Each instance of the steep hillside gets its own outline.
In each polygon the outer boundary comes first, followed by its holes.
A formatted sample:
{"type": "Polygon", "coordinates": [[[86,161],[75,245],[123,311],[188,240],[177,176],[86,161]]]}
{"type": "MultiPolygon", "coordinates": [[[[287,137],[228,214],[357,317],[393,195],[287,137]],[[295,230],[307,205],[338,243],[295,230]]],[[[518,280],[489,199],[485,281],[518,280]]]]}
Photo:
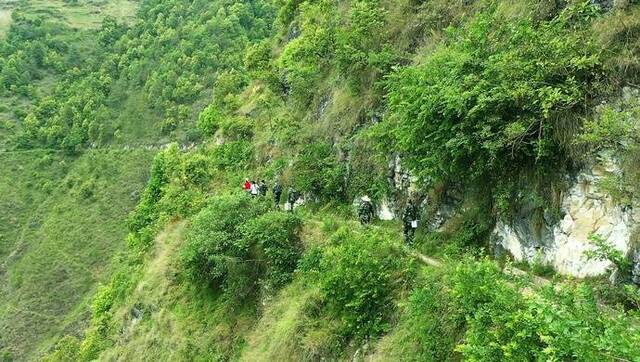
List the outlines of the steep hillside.
{"type": "MultiPolygon", "coordinates": [[[[640,4],[634,1],[378,1],[226,1],[143,0],[134,19],[105,18],[99,26],[61,3],[60,16],[37,15],[37,2],[20,4],[1,50],[8,60],[0,64],[6,119],[0,126],[8,173],[0,179],[2,189],[11,189],[13,179],[28,180],[0,202],[17,210],[0,214],[3,289],[0,293],[0,346],[3,359],[30,360],[379,360],[636,360],[640,358],[640,250],[638,246],[638,121],[640,117],[640,4]],[[272,195],[251,197],[241,189],[245,179],[266,180],[271,190],[276,181],[285,187],[280,204],[272,195]],[[369,195],[381,220],[361,226],[356,204],[369,195]],[[400,224],[419,219],[415,240],[406,246],[400,224]],[[295,210],[285,213],[283,203],[295,198],[295,210]],[[419,215],[402,217],[413,202],[419,215]]],[[[79,6],[112,9],[119,3],[80,2],[79,6]]]]}
{"type": "Polygon", "coordinates": [[[270,25],[268,4],[252,3],[247,6],[207,2],[188,3],[107,1],[52,2],[28,1],[2,4],[12,18],[6,34],[0,42],[0,157],[2,161],[2,217],[0,250],[3,285],[0,297],[1,359],[37,359],[50,349],[55,341],[66,334],[81,335],[90,316],[88,307],[99,283],[108,280],[119,263],[118,254],[126,247],[127,217],[146,183],[151,157],[171,139],[193,143],[200,137],[193,127],[179,126],[187,119],[193,124],[194,113],[203,106],[197,104],[209,96],[219,73],[242,64],[242,51],[251,40],[262,37],[270,25]],[[162,89],[166,83],[182,87],[168,92],[162,89]],[[165,21],[157,21],[164,13],[171,14],[165,21]],[[156,42],[156,34],[165,35],[161,43],[156,42]],[[166,126],[155,127],[165,119],[166,126]]]}
{"type": "Polygon", "coordinates": [[[82,328],[86,319],[87,307],[97,283],[109,280],[117,252],[125,249],[126,217],[137,201],[137,194],[146,181],[152,152],[144,150],[130,152],[106,151],[88,152],[76,160],[40,152],[12,156],[2,155],[9,164],[30,170],[24,179],[19,180],[20,172],[13,172],[9,184],[3,185],[3,191],[15,198],[9,208],[3,208],[3,219],[11,221],[7,232],[3,233],[0,299],[1,311],[0,316],[1,344],[5,355],[23,358],[35,358],[49,348],[50,338],[82,328]],[[39,181],[33,174],[48,178],[39,181]],[[47,176],[47,170],[54,171],[47,176]]]}

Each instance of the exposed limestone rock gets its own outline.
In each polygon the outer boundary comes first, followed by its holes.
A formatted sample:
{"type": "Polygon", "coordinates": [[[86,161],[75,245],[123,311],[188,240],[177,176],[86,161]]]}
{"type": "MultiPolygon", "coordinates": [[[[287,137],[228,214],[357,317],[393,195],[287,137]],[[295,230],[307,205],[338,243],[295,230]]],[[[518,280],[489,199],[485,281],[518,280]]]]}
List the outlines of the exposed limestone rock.
{"type": "Polygon", "coordinates": [[[383,199],[380,203],[380,204],[377,211],[378,211],[378,218],[381,220],[392,220],[395,218],[395,214],[392,210],[390,203],[385,199],[383,199]]]}
{"type": "Polygon", "coordinates": [[[531,262],[537,257],[552,265],[559,273],[581,277],[600,275],[606,272],[611,265],[609,261],[586,260],[584,253],[592,247],[589,241],[590,234],[597,234],[614,247],[625,253],[629,252],[631,235],[636,222],[631,208],[618,205],[598,187],[599,183],[607,175],[621,171],[612,158],[604,157],[599,164],[579,174],[562,199],[561,210],[562,219],[557,223],[545,217],[542,221],[533,222],[531,214],[523,213],[514,220],[509,222],[501,220],[497,223],[492,239],[494,245],[507,251],[517,260],[531,262]]]}

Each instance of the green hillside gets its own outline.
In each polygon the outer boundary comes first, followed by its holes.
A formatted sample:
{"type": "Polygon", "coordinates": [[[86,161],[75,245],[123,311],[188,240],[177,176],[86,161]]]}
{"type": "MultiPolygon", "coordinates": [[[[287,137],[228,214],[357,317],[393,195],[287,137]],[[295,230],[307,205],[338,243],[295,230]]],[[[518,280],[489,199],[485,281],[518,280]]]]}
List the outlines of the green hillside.
{"type": "Polygon", "coordinates": [[[630,210],[637,202],[640,100],[640,5],[635,1],[519,1],[245,0],[40,1],[0,2],[0,273],[0,360],[185,360],[297,361],[302,360],[469,360],[473,361],[528,360],[633,361],[640,360],[640,290],[632,279],[637,236],[627,256],[601,241],[592,257],[614,262],[616,283],[605,277],[578,280],[557,274],[546,264],[519,265],[516,269],[508,255],[496,256],[488,239],[498,220],[521,217],[524,209],[536,223],[561,221],[560,201],[575,174],[605,153],[614,155],[620,170],[599,185],[619,204],[630,210]],[[396,213],[396,220],[359,224],[356,203],[364,194],[396,213]],[[411,199],[422,207],[415,243],[406,246],[399,217],[411,199]],[[253,198],[241,189],[246,178],[284,185],[280,206],[274,205],[272,192],[253,198]],[[282,209],[292,186],[305,201],[291,213],[282,209]]]}
{"type": "Polygon", "coordinates": [[[125,248],[126,216],[137,201],[137,194],[145,183],[152,153],[144,150],[127,152],[109,151],[91,151],[76,160],[40,152],[0,157],[24,170],[13,174],[12,179],[2,184],[2,193],[16,196],[10,207],[4,208],[2,218],[11,222],[9,230],[3,233],[2,256],[2,288],[0,292],[2,344],[10,355],[34,358],[49,348],[50,338],[82,328],[87,316],[87,307],[97,283],[108,280],[115,260],[115,254],[125,248]],[[39,181],[34,174],[44,178],[39,181]]]}

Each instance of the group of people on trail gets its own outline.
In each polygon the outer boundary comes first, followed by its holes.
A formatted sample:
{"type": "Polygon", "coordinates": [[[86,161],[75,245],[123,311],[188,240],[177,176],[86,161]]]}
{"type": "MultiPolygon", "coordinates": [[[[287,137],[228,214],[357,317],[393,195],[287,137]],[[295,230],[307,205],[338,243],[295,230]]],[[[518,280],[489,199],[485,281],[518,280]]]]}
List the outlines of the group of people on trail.
{"type": "MultiPolygon", "coordinates": [[[[415,233],[418,226],[419,211],[413,200],[409,200],[407,205],[402,214],[403,232],[405,242],[409,245],[413,244],[415,233]]],[[[367,225],[372,222],[374,214],[374,207],[370,198],[366,195],[361,198],[358,210],[358,216],[359,220],[362,225],[367,225]]]]}
{"type": "MultiPolygon", "coordinates": [[[[418,226],[419,210],[413,200],[409,200],[401,218],[403,225],[403,233],[405,241],[409,245],[413,244],[415,233],[418,226]]],[[[358,208],[358,216],[359,220],[362,225],[368,225],[373,221],[375,210],[373,203],[369,196],[365,195],[360,200],[358,208]]],[[[266,197],[269,190],[269,187],[264,179],[259,182],[246,179],[242,188],[253,197],[266,197]]],[[[293,186],[289,186],[287,193],[287,199],[285,203],[285,210],[292,212],[296,204],[300,198],[300,194],[293,186]]],[[[272,191],[275,207],[280,209],[280,204],[284,187],[277,180],[274,184],[272,191]]]]}
{"type": "MultiPolygon", "coordinates": [[[[249,193],[252,197],[265,196],[267,195],[269,188],[265,180],[261,180],[259,183],[255,181],[251,181],[246,179],[243,187],[245,191],[249,193]]],[[[285,209],[293,212],[294,206],[300,197],[299,192],[291,185],[288,190],[287,202],[285,204],[285,209]]],[[[283,190],[282,186],[277,180],[274,184],[272,191],[274,199],[274,204],[279,209],[283,190]]]]}
{"type": "Polygon", "coordinates": [[[266,184],[265,180],[261,180],[260,183],[259,183],[255,181],[250,181],[249,179],[245,179],[244,188],[244,190],[248,192],[251,196],[255,197],[260,195],[261,196],[266,196],[268,190],[268,186],[266,184]]]}

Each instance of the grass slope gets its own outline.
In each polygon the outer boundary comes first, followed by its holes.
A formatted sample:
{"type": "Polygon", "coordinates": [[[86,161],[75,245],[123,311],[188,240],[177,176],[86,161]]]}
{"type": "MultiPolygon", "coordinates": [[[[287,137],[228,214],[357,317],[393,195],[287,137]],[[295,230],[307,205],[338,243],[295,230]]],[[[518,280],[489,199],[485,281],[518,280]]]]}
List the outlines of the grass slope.
{"type": "Polygon", "coordinates": [[[187,223],[179,222],[168,225],[156,239],[154,255],[148,263],[135,289],[124,304],[115,313],[115,319],[123,321],[122,332],[115,339],[115,345],[100,356],[100,360],[110,361],[121,360],[136,360],[143,356],[147,360],[179,361],[236,359],[244,343],[243,337],[254,325],[257,315],[255,309],[247,305],[237,305],[230,309],[228,304],[221,300],[221,296],[206,290],[202,290],[186,283],[181,283],[177,278],[178,273],[176,261],[180,249],[184,244],[184,233],[187,223]],[[141,312],[141,317],[135,317],[134,309],[141,312]]]}
{"type": "Polygon", "coordinates": [[[31,0],[25,8],[28,13],[38,14],[57,19],[73,28],[80,29],[95,29],[99,28],[104,18],[110,16],[115,18],[122,22],[133,21],[137,10],[138,2],[126,0],[111,0],[107,1],[93,0],[79,0],[75,4],[71,1],[55,0],[31,0]]]}
{"type": "Polygon", "coordinates": [[[63,178],[67,170],[65,158],[57,153],[49,153],[45,151],[38,151],[34,152],[12,153],[0,153],[0,164],[4,168],[0,176],[0,232],[0,260],[4,261],[8,254],[10,254],[21,237],[31,226],[35,226],[34,214],[37,209],[50,195],[53,186],[63,178]]]}
{"type": "Polygon", "coordinates": [[[126,151],[93,150],[74,161],[50,157],[49,163],[41,167],[42,159],[38,153],[6,156],[3,162],[24,171],[9,173],[6,177],[14,180],[22,174],[23,182],[13,184],[6,180],[0,185],[6,190],[16,184],[20,185],[9,202],[17,205],[2,215],[3,219],[15,219],[8,228],[8,242],[3,243],[0,300],[0,347],[3,354],[20,359],[32,359],[48,349],[52,340],[62,333],[73,333],[80,328],[87,316],[89,298],[98,283],[108,278],[114,254],[125,247],[126,217],[137,201],[137,195],[145,183],[153,152],[144,150],[126,151]],[[28,184],[40,181],[47,193],[39,193],[31,189],[28,184]],[[52,176],[50,180],[44,181],[47,169],[52,176]],[[69,169],[63,178],[61,174],[65,168],[69,169]],[[34,174],[38,174],[39,178],[28,180],[34,174]],[[12,209],[17,212],[14,218],[12,209]]]}

